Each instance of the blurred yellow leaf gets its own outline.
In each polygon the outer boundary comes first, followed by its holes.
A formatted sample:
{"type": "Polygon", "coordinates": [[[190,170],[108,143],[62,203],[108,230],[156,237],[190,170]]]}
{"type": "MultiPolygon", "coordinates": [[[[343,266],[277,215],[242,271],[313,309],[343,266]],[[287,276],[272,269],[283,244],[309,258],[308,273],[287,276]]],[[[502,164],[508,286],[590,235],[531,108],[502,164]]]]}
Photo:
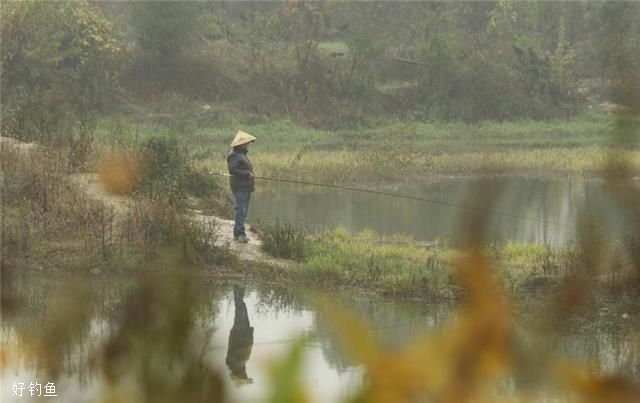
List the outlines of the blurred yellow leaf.
{"type": "Polygon", "coordinates": [[[98,174],[98,179],[109,193],[120,195],[128,194],[140,180],[140,168],[136,158],[134,156],[126,154],[118,154],[114,153],[104,157],[100,164],[98,174]]]}
{"type": "Polygon", "coordinates": [[[481,397],[480,388],[487,385],[505,372],[511,363],[511,317],[506,297],[492,278],[486,258],[478,252],[469,252],[461,257],[458,263],[459,282],[469,291],[465,301],[451,321],[436,334],[420,337],[412,342],[402,351],[386,352],[377,343],[370,329],[355,315],[333,305],[329,310],[329,322],[340,336],[352,357],[363,364],[367,370],[367,383],[364,400],[379,403],[414,401],[428,397],[440,402],[459,402],[481,397]]]}
{"type": "Polygon", "coordinates": [[[304,339],[300,339],[292,345],[288,355],[280,362],[273,367],[272,380],[272,394],[267,401],[271,403],[304,403],[309,402],[306,392],[299,379],[303,357],[304,339]]]}
{"type": "Polygon", "coordinates": [[[587,403],[629,403],[640,402],[640,386],[632,382],[619,374],[613,375],[592,375],[578,365],[565,362],[560,362],[555,364],[552,368],[556,380],[561,384],[578,393],[581,401],[587,403]]]}

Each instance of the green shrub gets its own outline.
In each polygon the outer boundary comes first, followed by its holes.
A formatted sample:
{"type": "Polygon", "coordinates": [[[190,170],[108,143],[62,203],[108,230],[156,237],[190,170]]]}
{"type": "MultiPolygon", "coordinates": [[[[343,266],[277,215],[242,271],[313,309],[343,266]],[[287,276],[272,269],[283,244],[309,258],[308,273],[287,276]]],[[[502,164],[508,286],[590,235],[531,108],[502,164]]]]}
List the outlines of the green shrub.
{"type": "Polygon", "coordinates": [[[300,260],[305,257],[305,237],[306,233],[303,229],[297,228],[287,223],[277,221],[260,226],[264,250],[273,256],[276,257],[300,260]]]}
{"type": "Polygon", "coordinates": [[[152,198],[165,198],[174,206],[182,205],[186,197],[185,193],[187,180],[191,170],[185,153],[179,145],[176,139],[155,137],[148,140],[143,148],[144,158],[144,174],[138,189],[139,193],[152,198]]]}
{"type": "Polygon", "coordinates": [[[216,246],[217,231],[215,221],[197,222],[184,220],[182,223],[182,253],[184,257],[190,260],[202,261],[206,263],[220,264],[230,262],[233,258],[233,256],[228,248],[224,247],[216,246]]]}

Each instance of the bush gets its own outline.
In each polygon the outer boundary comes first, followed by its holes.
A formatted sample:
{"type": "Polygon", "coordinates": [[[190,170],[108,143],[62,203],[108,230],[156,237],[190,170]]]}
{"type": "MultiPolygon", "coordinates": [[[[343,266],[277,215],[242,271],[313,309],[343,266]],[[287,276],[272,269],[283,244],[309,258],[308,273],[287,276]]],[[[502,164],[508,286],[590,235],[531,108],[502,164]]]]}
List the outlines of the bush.
{"type": "Polygon", "coordinates": [[[303,259],[305,255],[305,240],[306,232],[302,229],[294,227],[290,224],[277,221],[261,226],[261,236],[263,243],[263,249],[270,254],[275,257],[299,260],[303,259]]]}
{"type": "Polygon", "coordinates": [[[129,193],[137,184],[140,179],[139,174],[138,158],[134,155],[120,152],[108,155],[103,158],[99,165],[98,174],[98,178],[108,192],[112,194],[124,195],[129,193]]]}
{"type": "Polygon", "coordinates": [[[138,189],[139,193],[152,198],[165,198],[172,206],[179,206],[183,205],[186,198],[186,188],[187,178],[191,171],[188,161],[186,151],[181,148],[176,139],[155,137],[148,140],[145,145],[143,150],[144,168],[144,173],[138,189]]]}

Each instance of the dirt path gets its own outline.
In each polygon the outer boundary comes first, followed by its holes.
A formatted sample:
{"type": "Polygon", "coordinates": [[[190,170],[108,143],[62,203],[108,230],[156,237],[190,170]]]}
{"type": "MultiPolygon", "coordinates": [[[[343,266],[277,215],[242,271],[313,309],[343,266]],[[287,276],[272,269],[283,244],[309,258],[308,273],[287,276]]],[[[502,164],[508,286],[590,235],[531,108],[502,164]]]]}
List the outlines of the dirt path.
{"type": "MultiPolygon", "coordinates": [[[[190,215],[188,212],[188,218],[206,225],[212,224],[215,232],[213,237],[216,246],[227,247],[242,260],[257,262],[263,262],[280,266],[285,266],[291,263],[282,259],[277,259],[269,256],[262,251],[262,243],[249,224],[247,227],[247,235],[249,242],[245,244],[238,243],[233,240],[233,230],[234,222],[219,217],[206,215],[198,210],[191,210],[190,215]]],[[[91,174],[74,174],[70,176],[71,182],[92,199],[103,203],[114,211],[116,218],[125,216],[132,203],[131,199],[125,196],[110,194],[98,180],[97,174],[89,173],[91,174]]]]}
{"type": "Polygon", "coordinates": [[[29,152],[37,148],[37,144],[33,143],[25,143],[8,137],[4,137],[0,136],[0,146],[5,146],[12,147],[20,151],[25,152],[29,152]]]}
{"type": "Polygon", "coordinates": [[[241,260],[268,263],[280,266],[288,266],[291,262],[281,259],[274,258],[267,255],[262,251],[262,242],[249,223],[246,226],[249,243],[243,244],[233,240],[233,233],[234,221],[225,219],[218,217],[205,215],[197,210],[192,210],[194,214],[190,217],[199,222],[210,224],[212,223],[215,230],[216,245],[224,245],[236,254],[241,260]]]}
{"type": "Polygon", "coordinates": [[[92,173],[86,173],[84,174],[73,174],[69,176],[69,180],[80,190],[86,194],[91,199],[102,202],[107,208],[111,208],[117,217],[122,217],[127,213],[132,201],[129,197],[109,193],[99,181],[97,175],[92,173]]]}

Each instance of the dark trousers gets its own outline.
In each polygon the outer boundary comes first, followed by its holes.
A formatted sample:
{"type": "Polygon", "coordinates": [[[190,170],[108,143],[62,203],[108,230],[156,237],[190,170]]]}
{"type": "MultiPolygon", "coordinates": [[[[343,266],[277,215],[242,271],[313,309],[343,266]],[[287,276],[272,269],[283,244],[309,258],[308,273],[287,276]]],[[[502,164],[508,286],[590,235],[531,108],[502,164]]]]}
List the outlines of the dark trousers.
{"type": "Polygon", "coordinates": [[[245,220],[248,213],[249,204],[251,196],[251,192],[247,191],[236,191],[233,192],[235,200],[235,222],[233,234],[234,238],[237,238],[241,236],[246,236],[245,229],[245,220]]]}

